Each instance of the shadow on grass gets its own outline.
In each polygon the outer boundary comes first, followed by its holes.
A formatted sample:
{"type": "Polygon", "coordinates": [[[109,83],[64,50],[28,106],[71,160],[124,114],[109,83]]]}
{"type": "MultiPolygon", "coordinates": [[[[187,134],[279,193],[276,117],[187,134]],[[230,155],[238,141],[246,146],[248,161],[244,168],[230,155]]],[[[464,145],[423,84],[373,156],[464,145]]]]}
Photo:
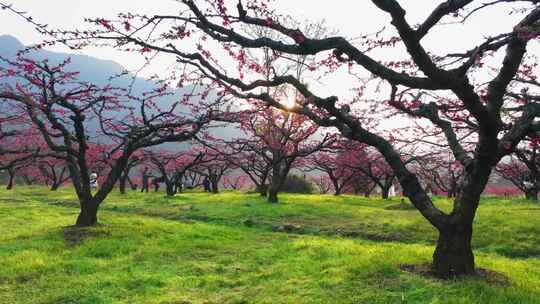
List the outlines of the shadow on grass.
{"type": "Polygon", "coordinates": [[[506,287],[510,286],[510,279],[505,274],[497,272],[492,270],[481,268],[476,268],[476,273],[473,275],[451,276],[448,278],[442,278],[437,275],[433,268],[431,264],[422,264],[418,265],[406,264],[399,265],[399,268],[403,271],[410,273],[416,274],[426,278],[439,281],[458,280],[471,279],[475,279],[483,281],[491,285],[495,285],[501,287],[506,287]]]}
{"type": "Polygon", "coordinates": [[[102,225],[99,225],[95,227],[87,227],[67,226],[62,228],[62,234],[65,242],[67,246],[76,246],[82,244],[85,240],[89,238],[96,237],[110,236],[110,232],[105,229],[104,230],[102,225]]]}

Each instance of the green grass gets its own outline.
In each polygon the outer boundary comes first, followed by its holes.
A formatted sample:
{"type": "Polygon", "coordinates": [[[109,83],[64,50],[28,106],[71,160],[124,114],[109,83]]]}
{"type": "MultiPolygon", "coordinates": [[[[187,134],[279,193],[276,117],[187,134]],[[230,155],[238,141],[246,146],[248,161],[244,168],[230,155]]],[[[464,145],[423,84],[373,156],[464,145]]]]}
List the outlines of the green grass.
{"type": "MultiPolygon", "coordinates": [[[[221,194],[185,193],[168,199],[161,193],[143,194],[132,192],[124,196],[113,193],[102,206],[99,215],[100,226],[83,230],[65,228],[74,223],[78,211],[74,192],[69,187],[53,193],[41,187],[19,187],[11,191],[0,190],[0,303],[292,303],[540,303],[540,206],[517,200],[486,199],[482,202],[476,219],[473,243],[478,266],[498,272],[508,278],[508,284],[496,283],[477,278],[440,281],[400,270],[400,264],[422,264],[430,261],[436,233],[417,211],[398,207],[399,199],[388,201],[350,196],[337,197],[318,195],[281,195],[281,204],[270,205],[255,194],[227,192],[221,194]]],[[[441,197],[435,201],[442,209],[449,210],[452,204],[441,197]]]]}

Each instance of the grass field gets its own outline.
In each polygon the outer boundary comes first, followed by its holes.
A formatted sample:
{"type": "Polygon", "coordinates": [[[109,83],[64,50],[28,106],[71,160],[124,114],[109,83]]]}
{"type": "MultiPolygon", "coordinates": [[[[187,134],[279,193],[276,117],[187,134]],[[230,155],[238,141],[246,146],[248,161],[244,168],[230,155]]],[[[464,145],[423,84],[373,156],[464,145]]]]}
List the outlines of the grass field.
{"type": "MultiPolygon", "coordinates": [[[[477,216],[473,243],[478,266],[498,273],[489,278],[471,278],[442,281],[401,270],[403,264],[424,264],[430,261],[436,234],[427,222],[410,205],[401,205],[398,198],[388,201],[351,196],[335,197],[331,196],[282,194],[278,205],[270,205],[256,195],[232,192],[213,195],[201,193],[185,193],[168,199],[161,193],[142,194],[133,192],[123,196],[113,193],[102,206],[99,216],[100,226],[88,229],[71,229],[79,209],[74,194],[68,187],[54,193],[40,187],[18,187],[11,191],[0,190],[0,303],[233,303],[540,303],[540,206],[517,200],[483,199],[477,216]]],[[[438,205],[447,210],[452,206],[443,198],[435,200],[438,205]]]]}

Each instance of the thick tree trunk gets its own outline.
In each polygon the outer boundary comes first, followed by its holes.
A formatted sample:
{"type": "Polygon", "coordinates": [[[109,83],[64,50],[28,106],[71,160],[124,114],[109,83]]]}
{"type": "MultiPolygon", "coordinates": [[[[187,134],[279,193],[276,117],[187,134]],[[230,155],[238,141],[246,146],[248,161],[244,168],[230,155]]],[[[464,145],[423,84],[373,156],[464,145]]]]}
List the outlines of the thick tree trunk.
{"type": "Polygon", "coordinates": [[[263,185],[259,185],[256,187],[256,191],[259,193],[261,197],[266,197],[267,193],[267,188],[268,188],[264,183],[263,185]]]}
{"type": "Polygon", "coordinates": [[[97,214],[99,205],[91,200],[86,200],[81,202],[81,209],[76,222],[76,226],[80,227],[84,227],[95,226],[97,223],[97,214]]]}
{"type": "Polygon", "coordinates": [[[281,189],[284,182],[287,176],[288,172],[288,170],[283,170],[286,172],[282,172],[280,169],[279,165],[278,165],[274,167],[271,180],[270,181],[270,185],[268,186],[267,197],[268,202],[273,203],[277,203],[279,202],[278,197],[279,190],[281,189]]]}
{"type": "Polygon", "coordinates": [[[271,183],[268,188],[267,195],[267,200],[271,203],[278,203],[278,193],[281,187],[282,182],[280,181],[278,177],[273,177],[271,181],[271,183]]]}
{"type": "Polygon", "coordinates": [[[446,229],[440,232],[435,251],[433,255],[433,266],[438,276],[445,278],[462,275],[470,275],[475,273],[475,266],[474,257],[471,246],[472,230],[472,225],[457,225],[446,229]]]}
{"type": "Polygon", "coordinates": [[[268,202],[273,203],[277,203],[279,202],[278,198],[278,194],[282,187],[288,175],[289,170],[293,160],[289,160],[290,162],[285,161],[284,159],[279,162],[275,162],[272,166],[272,175],[268,189],[267,198],[268,202]]]}
{"type": "Polygon", "coordinates": [[[219,193],[219,188],[218,183],[219,185],[218,181],[212,180],[211,181],[211,189],[212,193],[216,194],[219,193]]]}
{"type": "Polygon", "coordinates": [[[171,182],[166,182],[166,195],[171,197],[175,195],[174,184],[171,182]]]}
{"type": "Polygon", "coordinates": [[[529,200],[536,202],[538,201],[538,197],[539,189],[533,188],[535,189],[528,189],[525,193],[526,199],[529,200]]]}
{"type": "Polygon", "coordinates": [[[268,193],[267,198],[270,203],[278,203],[278,190],[272,187],[271,186],[268,190],[268,193]]]}

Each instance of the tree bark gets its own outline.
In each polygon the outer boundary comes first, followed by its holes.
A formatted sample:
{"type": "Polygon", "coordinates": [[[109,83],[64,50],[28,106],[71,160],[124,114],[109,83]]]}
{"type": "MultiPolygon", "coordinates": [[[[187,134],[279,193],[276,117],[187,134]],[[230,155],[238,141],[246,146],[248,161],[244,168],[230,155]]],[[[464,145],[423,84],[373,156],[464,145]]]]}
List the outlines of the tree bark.
{"type": "Polygon", "coordinates": [[[278,203],[278,193],[283,183],[280,179],[277,173],[274,173],[270,184],[268,188],[267,199],[270,203],[278,203]]]}
{"type": "Polygon", "coordinates": [[[8,182],[6,189],[9,190],[11,190],[12,189],[14,184],[14,180],[15,174],[8,170],[9,179],[8,182]]]}
{"type": "Polygon", "coordinates": [[[268,190],[268,193],[267,198],[270,203],[278,203],[278,190],[271,186],[268,190]]]}
{"type": "Polygon", "coordinates": [[[263,185],[258,185],[256,186],[256,190],[260,195],[262,197],[266,197],[267,193],[267,188],[268,188],[266,184],[261,184],[263,185]]]}
{"type": "Polygon", "coordinates": [[[174,183],[166,181],[165,183],[166,185],[166,195],[170,197],[171,197],[175,195],[174,184],[174,183]]]}
{"type": "Polygon", "coordinates": [[[218,184],[219,182],[215,180],[212,180],[211,178],[211,189],[212,193],[216,194],[219,193],[219,188],[218,184]]]}
{"type": "Polygon", "coordinates": [[[471,246],[472,230],[472,225],[455,225],[440,231],[435,251],[433,255],[433,267],[439,277],[446,278],[462,275],[470,275],[475,273],[475,266],[474,257],[471,246]]]}
{"type": "Polygon", "coordinates": [[[119,190],[121,194],[125,194],[126,192],[126,184],[127,178],[125,177],[120,177],[119,180],[119,190]]]}
{"type": "Polygon", "coordinates": [[[534,188],[532,189],[527,189],[529,190],[525,191],[525,195],[526,199],[531,201],[538,202],[538,197],[539,189],[534,188]]]}
{"type": "Polygon", "coordinates": [[[76,222],[76,226],[81,227],[86,227],[95,226],[97,223],[97,214],[99,205],[91,200],[87,200],[81,201],[81,209],[76,222]]]}
{"type": "Polygon", "coordinates": [[[381,187],[381,195],[382,199],[386,199],[385,200],[389,198],[389,193],[390,187],[381,187]]]}
{"type": "Polygon", "coordinates": [[[335,192],[334,190],[334,195],[337,196],[341,195],[341,187],[339,186],[339,182],[335,179],[331,177],[334,188],[335,192]]]}
{"type": "Polygon", "coordinates": [[[61,184],[57,182],[53,182],[51,187],[50,190],[51,191],[57,191],[59,189],[60,185],[61,184]]]}

